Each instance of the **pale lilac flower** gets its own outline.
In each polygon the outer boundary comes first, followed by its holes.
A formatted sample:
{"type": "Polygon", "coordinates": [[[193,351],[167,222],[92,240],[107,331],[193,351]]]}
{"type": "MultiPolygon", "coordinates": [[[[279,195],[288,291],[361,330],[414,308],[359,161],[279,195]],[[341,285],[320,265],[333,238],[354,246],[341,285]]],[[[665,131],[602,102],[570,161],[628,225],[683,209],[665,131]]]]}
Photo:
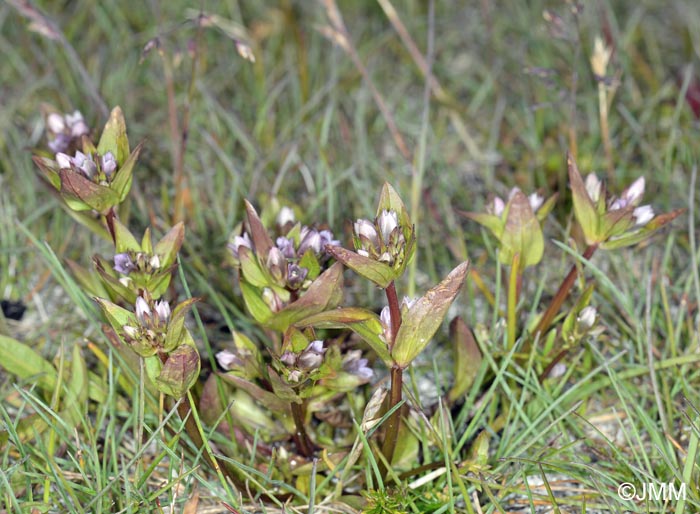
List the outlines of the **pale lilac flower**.
{"type": "Polygon", "coordinates": [[[393,231],[398,225],[398,216],[396,212],[392,210],[383,210],[378,218],[378,224],[382,238],[385,243],[388,243],[391,235],[393,231]]]}
{"type": "Polygon", "coordinates": [[[358,219],[354,224],[354,231],[357,236],[363,243],[367,242],[375,247],[379,244],[377,231],[374,224],[368,220],[362,219],[358,219]]]}
{"type": "Polygon", "coordinates": [[[166,325],[170,319],[171,311],[169,303],[164,300],[156,301],[154,308],[158,324],[166,325]]]}
{"type": "Polygon", "coordinates": [[[276,247],[272,247],[269,252],[267,257],[266,266],[275,280],[280,281],[285,281],[287,276],[287,269],[288,265],[287,260],[280,249],[276,247]]]}
{"type": "Polygon", "coordinates": [[[294,366],[296,362],[296,356],[293,352],[287,351],[279,358],[281,362],[288,366],[294,366]]]}
{"type": "Polygon", "coordinates": [[[314,229],[310,229],[307,227],[303,227],[301,231],[299,248],[298,249],[298,255],[302,256],[310,248],[315,255],[321,253],[321,237],[318,231],[314,229]]]}
{"type": "Polygon", "coordinates": [[[215,355],[216,359],[218,363],[221,367],[227,371],[243,365],[243,363],[239,357],[234,353],[227,350],[222,350],[215,355]]]}
{"type": "Polygon", "coordinates": [[[301,377],[301,371],[299,370],[292,370],[287,376],[287,380],[290,382],[298,383],[300,381],[301,377]]]}
{"type": "Polygon", "coordinates": [[[114,255],[114,265],[113,269],[121,274],[127,275],[136,268],[131,258],[127,252],[119,253],[114,255]]]}
{"type": "Polygon", "coordinates": [[[503,200],[499,197],[495,196],[493,200],[492,204],[487,206],[487,211],[496,216],[500,217],[505,210],[505,204],[503,200]]]}
{"type": "Polygon", "coordinates": [[[93,161],[91,153],[87,155],[79,151],[77,151],[72,161],[73,166],[82,172],[85,177],[91,180],[95,175],[97,171],[97,164],[93,161]]]}
{"type": "Polygon", "coordinates": [[[89,128],[85,122],[81,113],[77,110],[72,114],[66,114],[65,119],[66,123],[70,129],[71,136],[74,138],[78,138],[89,133],[89,128]]]}
{"type": "Polygon", "coordinates": [[[321,247],[324,248],[327,246],[340,246],[341,244],[339,240],[334,239],[333,233],[329,230],[322,230],[318,233],[321,237],[321,247]]]}
{"type": "Polygon", "coordinates": [[[49,148],[52,152],[56,153],[64,151],[70,146],[71,141],[71,137],[65,134],[61,133],[56,135],[54,139],[48,143],[49,148]]]}
{"type": "Polygon", "coordinates": [[[567,369],[567,366],[563,363],[560,362],[555,365],[551,370],[548,375],[548,378],[558,378],[562,376],[566,373],[567,369]]]}
{"type": "Polygon", "coordinates": [[[139,335],[139,333],[138,329],[132,326],[127,325],[123,325],[122,329],[127,337],[133,340],[137,339],[139,335]]]}
{"type": "Polygon", "coordinates": [[[229,250],[237,260],[239,257],[239,248],[244,247],[252,250],[252,241],[247,233],[243,233],[243,236],[235,236],[233,242],[228,245],[229,250]]]}
{"type": "Polygon", "coordinates": [[[387,343],[393,342],[393,335],[391,321],[391,315],[389,306],[384,306],[380,313],[380,320],[383,330],[382,336],[387,343]]]}
{"type": "Polygon", "coordinates": [[[296,258],[296,252],[294,247],[294,243],[292,239],[285,237],[278,237],[276,240],[276,244],[277,248],[281,250],[282,254],[288,259],[292,259],[296,258]]]}
{"type": "Polygon", "coordinates": [[[48,129],[52,132],[57,134],[62,132],[65,130],[66,126],[65,122],[64,117],[56,113],[51,113],[47,118],[46,124],[48,129]]]}
{"type": "Polygon", "coordinates": [[[312,370],[318,368],[322,363],[324,354],[326,350],[323,346],[323,341],[319,340],[315,340],[309,344],[305,350],[298,356],[296,365],[305,370],[312,370]]]}
{"type": "Polygon", "coordinates": [[[291,290],[296,290],[302,286],[308,274],[308,269],[300,266],[294,263],[288,263],[287,280],[287,284],[291,290]]]}
{"type": "Polygon", "coordinates": [[[620,197],[614,200],[610,206],[609,210],[616,210],[623,209],[629,206],[636,206],[640,201],[645,189],[645,181],[644,177],[641,177],[636,180],[626,189],[622,193],[620,197]]]}
{"type": "Polygon", "coordinates": [[[635,219],[635,224],[638,226],[643,226],[645,225],[654,218],[654,213],[653,208],[649,205],[646,205],[635,208],[633,212],[633,216],[635,219]]]}
{"type": "Polygon", "coordinates": [[[374,373],[372,369],[368,365],[368,359],[362,358],[362,354],[361,350],[352,350],[346,354],[343,360],[343,370],[356,376],[363,380],[368,381],[373,377],[374,373]]]}
{"type": "Polygon", "coordinates": [[[107,177],[109,177],[115,172],[117,168],[117,164],[115,156],[109,150],[106,154],[101,157],[101,168],[107,177]]]}

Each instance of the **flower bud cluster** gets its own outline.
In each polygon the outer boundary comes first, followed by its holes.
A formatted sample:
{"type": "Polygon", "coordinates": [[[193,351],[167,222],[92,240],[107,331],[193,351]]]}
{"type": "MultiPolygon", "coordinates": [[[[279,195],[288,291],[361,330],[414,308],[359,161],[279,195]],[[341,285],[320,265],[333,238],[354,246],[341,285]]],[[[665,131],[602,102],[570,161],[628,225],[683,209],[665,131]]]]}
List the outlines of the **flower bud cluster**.
{"type": "Polygon", "coordinates": [[[161,261],[159,255],[153,255],[143,252],[126,251],[126,252],[114,254],[114,264],[113,269],[123,275],[128,275],[133,272],[143,273],[149,275],[158,272],[161,268],[161,261]]]}
{"type": "MultiPolygon", "coordinates": [[[[326,250],[326,246],[340,246],[340,241],[335,239],[333,233],[329,230],[318,230],[305,226],[296,226],[298,232],[289,229],[285,235],[276,238],[272,247],[266,256],[258,256],[260,263],[264,265],[275,285],[283,288],[290,292],[303,292],[308,288],[311,282],[309,278],[309,268],[303,265],[303,260],[307,254],[313,257],[314,261],[323,268],[330,259],[330,255],[326,250]]],[[[232,243],[228,247],[236,262],[240,262],[240,251],[242,247],[254,251],[254,245],[248,233],[244,232],[241,236],[235,236],[232,243]]],[[[283,210],[278,217],[278,224],[283,227],[293,222],[293,214],[291,209],[283,210]]],[[[265,289],[269,298],[265,300],[272,307],[282,301],[271,296],[275,294],[271,289],[265,289]]],[[[276,311],[282,306],[277,305],[276,311]]]]}
{"type": "Polygon", "coordinates": [[[298,353],[291,351],[285,351],[280,358],[281,363],[285,365],[287,381],[291,383],[299,383],[303,381],[309,373],[319,369],[324,359],[324,355],[327,350],[323,345],[323,341],[319,340],[315,340],[310,342],[302,352],[298,353]]]}
{"type": "Polygon", "coordinates": [[[72,157],[64,153],[60,152],[55,155],[55,159],[60,169],[70,169],[80,174],[92,182],[105,184],[110,183],[117,168],[117,162],[115,156],[109,151],[102,156],[94,155],[90,153],[86,154],[80,151],[76,151],[75,156],[72,157]]]}
{"type": "Polygon", "coordinates": [[[358,254],[386,264],[390,266],[400,265],[405,261],[406,239],[404,233],[400,225],[397,212],[393,210],[382,210],[378,216],[372,221],[364,219],[358,219],[353,226],[355,250],[358,254]]]}
{"type": "Polygon", "coordinates": [[[49,140],[48,145],[52,152],[57,153],[65,152],[81,138],[89,134],[89,129],[81,113],[77,110],[72,114],[66,114],[52,113],[47,116],[46,121],[46,127],[49,140]]]}
{"type": "MultiPolygon", "coordinates": [[[[654,218],[655,215],[653,209],[650,205],[645,205],[639,206],[645,189],[645,177],[640,177],[621,193],[620,197],[611,196],[607,202],[607,211],[611,212],[630,208],[634,208],[632,214],[636,226],[642,227],[654,218]]],[[[586,190],[593,203],[597,203],[600,199],[602,188],[602,182],[594,173],[590,173],[586,178],[585,183],[586,190]]]]}
{"type": "MultiPolygon", "coordinates": [[[[486,211],[490,214],[500,217],[504,214],[507,202],[505,202],[502,198],[495,196],[492,201],[486,207],[486,211]]],[[[544,197],[535,192],[531,194],[527,197],[530,207],[535,214],[544,203],[544,197]]],[[[521,191],[518,187],[513,187],[508,196],[508,201],[512,200],[517,193],[521,191]]]]}
{"type": "Polygon", "coordinates": [[[170,305],[165,300],[154,301],[149,297],[140,296],[136,298],[135,310],[137,325],[124,325],[122,329],[125,341],[141,356],[149,356],[164,348],[168,326],[171,316],[170,305]]]}

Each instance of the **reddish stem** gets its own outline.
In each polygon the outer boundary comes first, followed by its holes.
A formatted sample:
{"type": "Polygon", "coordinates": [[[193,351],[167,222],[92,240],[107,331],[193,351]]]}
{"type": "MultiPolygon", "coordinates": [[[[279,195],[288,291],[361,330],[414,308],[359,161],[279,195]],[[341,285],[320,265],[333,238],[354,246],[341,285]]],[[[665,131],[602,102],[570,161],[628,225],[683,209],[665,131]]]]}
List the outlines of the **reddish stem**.
{"type": "MultiPolygon", "coordinates": [[[[575,263],[563,281],[551,302],[548,308],[543,315],[533,333],[534,337],[538,334],[543,335],[548,330],[554,319],[559,312],[564,302],[568,296],[578,274],[578,269],[575,263]]],[[[592,244],[586,248],[582,256],[584,260],[589,260],[598,248],[598,244],[592,244]]]]}

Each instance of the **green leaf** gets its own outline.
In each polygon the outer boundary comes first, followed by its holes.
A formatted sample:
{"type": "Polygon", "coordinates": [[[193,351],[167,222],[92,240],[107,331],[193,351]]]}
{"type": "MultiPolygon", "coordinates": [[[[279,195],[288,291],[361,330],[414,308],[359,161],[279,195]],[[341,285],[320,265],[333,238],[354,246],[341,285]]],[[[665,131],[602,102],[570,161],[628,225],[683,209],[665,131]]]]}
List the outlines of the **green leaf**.
{"type": "Polygon", "coordinates": [[[312,283],[302,297],[291,303],[278,312],[271,316],[266,325],[276,330],[283,332],[290,326],[305,318],[323,311],[334,308],[342,301],[342,288],[343,282],[342,267],[341,263],[335,263],[317,278],[312,283]]]}
{"type": "Polygon", "coordinates": [[[125,225],[123,225],[115,216],[109,216],[108,221],[110,232],[112,233],[115,246],[115,253],[123,253],[128,251],[141,252],[141,246],[137,240],[125,225]]]}
{"type": "Polygon", "coordinates": [[[185,234],[184,222],[180,222],[173,226],[164,237],[158,241],[153,252],[160,257],[162,267],[166,268],[175,262],[178,253],[183,243],[185,234]]]}
{"type": "Polygon", "coordinates": [[[239,249],[239,259],[242,277],[242,279],[254,286],[260,288],[269,286],[271,282],[271,278],[262,269],[254,252],[248,248],[241,246],[239,249]]]}
{"type": "Polygon", "coordinates": [[[122,327],[126,325],[137,326],[138,324],[135,314],[107,300],[99,298],[95,298],[95,300],[100,306],[108,321],[117,334],[122,333],[122,327]]]}
{"type": "Polygon", "coordinates": [[[300,260],[298,264],[299,266],[308,269],[307,280],[315,280],[318,276],[321,270],[321,267],[312,249],[308,249],[304,254],[300,260]]]}
{"type": "Polygon", "coordinates": [[[458,211],[462,215],[478,223],[486,228],[493,233],[496,238],[500,241],[502,236],[505,224],[505,220],[498,216],[492,214],[458,211]]]}
{"type": "Polygon", "coordinates": [[[371,281],[381,288],[385,289],[400,274],[386,264],[363,256],[353,251],[348,250],[339,246],[327,246],[326,251],[332,255],[337,260],[359,275],[371,281]]]}
{"type": "Polygon", "coordinates": [[[546,200],[540,207],[536,212],[536,216],[539,222],[542,223],[551,211],[555,204],[558,197],[558,193],[555,193],[546,200]]]}
{"type": "Polygon", "coordinates": [[[243,390],[253,397],[255,401],[274,412],[281,413],[286,413],[290,412],[290,406],[288,401],[278,398],[275,394],[265,390],[253,383],[230,372],[218,374],[223,380],[243,390]]]}
{"type": "Polygon", "coordinates": [[[626,234],[609,240],[599,246],[604,249],[609,250],[635,245],[649,238],[658,230],[686,211],[686,209],[679,209],[668,213],[662,214],[655,217],[646,225],[637,230],[633,230],[626,234]]]}
{"type": "Polygon", "coordinates": [[[252,204],[245,199],[245,205],[247,213],[247,223],[250,235],[256,254],[261,258],[266,258],[270,250],[274,245],[252,204]]]}
{"type": "Polygon", "coordinates": [[[35,378],[39,388],[44,391],[50,392],[55,389],[57,381],[57,373],[54,367],[38,353],[27,345],[12,338],[0,335],[0,354],[2,357],[0,364],[7,372],[21,379],[35,378]]]}
{"type": "Polygon", "coordinates": [[[589,196],[582,178],[572,155],[567,152],[567,160],[569,179],[573,200],[575,216],[583,231],[587,244],[595,244],[600,242],[598,213],[594,204],[589,196]]]}
{"type": "Polygon", "coordinates": [[[520,271],[530,266],[536,265],[541,260],[544,250],[544,239],[540,225],[532,210],[527,197],[521,191],[517,191],[509,201],[505,225],[501,239],[499,258],[503,264],[510,265],[516,254],[520,255],[520,271]]]}
{"type": "Polygon", "coordinates": [[[397,213],[399,224],[405,229],[411,230],[412,224],[407,210],[403,202],[398,194],[388,182],[385,182],[381,191],[376,216],[379,217],[382,211],[386,210],[390,211],[392,210],[397,213]]]}
{"type": "Polygon", "coordinates": [[[335,309],[307,317],[296,324],[299,328],[312,327],[322,329],[350,329],[361,337],[375,352],[382,361],[389,366],[393,364],[386,341],[382,337],[383,327],[378,316],[370,310],[354,307],[335,309]]]}
{"type": "Polygon", "coordinates": [[[477,343],[470,329],[461,317],[456,317],[450,324],[450,338],[453,345],[454,367],[454,377],[455,381],[448,394],[448,398],[450,402],[454,402],[460,398],[468,391],[477,375],[481,366],[482,360],[482,355],[477,343]]]}
{"type": "Polygon", "coordinates": [[[175,398],[182,398],[194,384],[199,375],[201,365],[199,355],[196,349],[189,345],[183,344],[170,354],[163,365],[160,373],[157,377],[155,383],[158,390],[175,398]]]}
{"type": "Polygon", "coordinates": [[[77,426],[84,414],[84,410],[88,397],[89,385],[87,368],[78,345],[74,345],[71,366],[71,375],[68,384],[68,391],[65,402],[62,407],[73,426],[77,426]]]}
{"type": "Polygon", "coordinates": [[[112,152],[116,159],[119,166],[122,166],[129,155],[129,145],[126,133],[126,125],[121,108],[118,106],[111,111],[109,119],[106,124],[102,133],[97,149],[99,154],[104,156],[108,151],[112,152]]]}
{"type": "Polygon", "coordinates": [[[64,199],[71,209],[78,211],[93,209],[101,213],[103,213],[113,206],[119,203],[119,198],[113,190],[106,186],[92,182],[81,174],[72,170],[67,169],[63,169],[58,171],[61,182],[61,187],[60,191],[64,199]]]}
{"type": "Polygon", "coordinates": [[[58,190],[62,189],[61,188],[61,181],[59,176],[55,168],[57,166],[55,162],[51,159],[39,156],[35,156],[31,158],[34,162],[44,174],[45,178],[58,190]]]}
{"type": "Polygon", "coordinates": [[[428,344],[442,322],[449,308],[462,286],[466,277],[469,265],[468,261],[465,261],[450,272],[446,278],[414,303],[404,318],[397,334],[394,346],[391,353],[396,364],[403,368],[407,367],[428,344]]]}
{"type": "Polygon", "coordinates": [[[176,306],[173,310],[168,324],[166,336],[163,349],[167,352],[169,352],[178,347],[182,342],[184,337],[187,337],[185,326],[185,318],[191,307],[195,302],[199,301],[199,298],[189,298],[176,306]]]}
{"type": "Polygon", "coordinates": [[[143,143],[140,143],[116,171],[110,186],[117,194],[120,202],[124,201],[130,190],[133,180],[133,170],[143,145],[143,143]]]}
{"type": "Polygon", "coordinates": [[[272,313],[269,307],[262,298],[260,289],[250,284],[244,280],[240,280],[240,284],[241,292],[248,311],[258,323],[265,325],[272,315],[272,313]]]}

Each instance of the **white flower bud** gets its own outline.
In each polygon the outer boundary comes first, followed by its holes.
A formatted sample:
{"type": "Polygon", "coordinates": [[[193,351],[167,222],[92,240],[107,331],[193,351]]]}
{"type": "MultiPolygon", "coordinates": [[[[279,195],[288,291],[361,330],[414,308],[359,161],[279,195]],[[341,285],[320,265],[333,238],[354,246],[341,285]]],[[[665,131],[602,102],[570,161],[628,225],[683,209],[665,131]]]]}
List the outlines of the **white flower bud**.
{"type": "Polygon", "coordinates": [[[635,219],[635,224],[638,226],[643,226],[645,225],[654,218],[654,213],[653,208],[649,205],[646,205],[635,208],[633,212],[633,216],[635,219]]]}
{"type": "Polygon", "coordinates": [[[143,297],[139,296],[136,300],[135,307],[135,313],[138,320],[143,324],[145,324],[152,314],[152,312],[147,302],[143,297]]]}
{"type": "Polygon", "coordinates": [[[533,213],[536,213],[542,205],[544,201],[544,197],[536,193],[532,193],[534,194],[529,195],[528,200],[533,213]]]}
{"type": "Polygon", "coordinates": [[[580,312],[577,319],[580,329],[587,330],[592,328],[596,320],[597,312],[595,308],[591,306],[588,306],[583,309],[580,312]]]}
{"type": "Polygon", "coordinates": [[[599,200],[601,192],[602,187],[602,183],[594,173],[590,173],[586,178],[585,183],[585,187],[588,195],[594,204],[599,200]]]}
{"type": "Polygon", "coordinates": [[[645,188],[645,178],[642,176],[636,180],[623,192],[621,196],[625,200],[627,204],[632,204],[636,205],[641,199],[643,195],[645,188]]]}
{"type": "Polygon", "coordinates": [[[64,169],[73,167],[72,166],[72,158],[66,154],[64,153],[57,153],[55,157],[56,162],[57,162],[60,169],[64,169]]]}
{"type": "Polygon", "coordinates": [[[363,219],[358,219],[354,224],[354,230],[356,235],[361,239],[367,239],[372,246],[377,247],[378,245],[378,235],[374,224],[367,220],[363,219]]]}
{"type": "Polygon", "coordinates": [[[56,113],[52,113],[47,117],[46,124],[49,131],[55,133],[59,133],[63,132],[65,128],[65,124],[64,117],[56,113]]]}
{"type": "Polygon", "coordinates": [[[398,216],[396,212],[392,210],[385,210],[381,212],[378,221],[378,226],[379,226],[383,241],[386,243],[390,240],[390,236],[393,231],[398,225],[398,216]]]}
{"type": "Polygon", "coordinates": [[[162,300],[155,303],[155,311],[158,319],[162,324],[167,324],[171,314],[171,310],[168,302],[162,300]]]}
{"type": "Polygon", "coordinates": [[[295,215],[293,209],[284,205],[280,210],[277,216],[277,223],[280,227],[284,227],[288,223],[295,223],[295,215]]]}

